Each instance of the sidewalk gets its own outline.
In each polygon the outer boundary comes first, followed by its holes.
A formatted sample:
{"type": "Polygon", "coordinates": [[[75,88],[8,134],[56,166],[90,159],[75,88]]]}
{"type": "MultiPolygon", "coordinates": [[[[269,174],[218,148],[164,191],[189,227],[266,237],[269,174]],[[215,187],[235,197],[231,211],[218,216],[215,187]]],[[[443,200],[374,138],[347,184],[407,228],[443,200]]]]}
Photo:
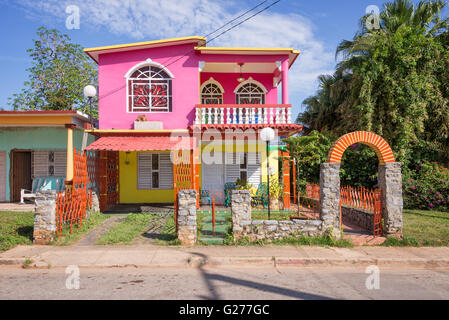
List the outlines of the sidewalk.
{"type": "Polygon", "coordinates": [[[359,266],[375,265],[388,267],[433,268],[449,268],[449,247],[433,248],[400,248],[378,247],[333,248],[315,247],[279,247],[275,246],[251,247],[216,246],[200,247],[167,247],[147,245],[137,246],[73,246],[67,247],[45,246],[20,246],[0,254],[0,265],[21,265],[29,258],[32,262],[30,266],[45,268],[52,267],[65,267],[69,265],[76,265],[80,267],[144,267],[148,268],[199,267],[242,267],[246,266],[257,267],[273,267],[277,266],[302,267],[359,266]]]}

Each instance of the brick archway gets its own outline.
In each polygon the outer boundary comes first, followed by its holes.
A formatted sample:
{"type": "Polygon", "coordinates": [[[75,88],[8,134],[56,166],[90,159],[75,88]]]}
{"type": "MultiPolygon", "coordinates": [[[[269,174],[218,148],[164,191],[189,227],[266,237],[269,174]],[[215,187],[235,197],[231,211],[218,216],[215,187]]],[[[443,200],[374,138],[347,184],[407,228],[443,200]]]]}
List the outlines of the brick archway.
{"type": "Polygon", "coordinates": [[[380,162],[378,176],[378,181],[379,187],[382,191],[382,214],[384,222],[384,231],[387,236],[402,237],[402,212],[403,208],[402,187],[401,164],[396,162],[391,148],[387,142],[381,137],[373,133],[364,131],[360,131],[347,134],[338,139],[334,144],[331,149],[328,156],[327,163],[321,164],[320,179],[320,215],[325,227],[331,227],[334,229],[340,229],[340,168],[343,155],[347,148],[356,143],[361,143],[369,146],[375,151],[380,162]]]}
{"type": "Polygon", "coordinates": [[[384,165],[387,163],[391,163],[395,162],[395,159],[392,150],[389,145],[382,137],[371,132],[360,131],[349,133],[339,138],[334,144],[331,149],[329,153],[327,163],[340,163],[343,155],[347,148],[354,144],[359,143],[365,144],[373,149],[376,153],[380,163],[380,165],[384,165]]]}

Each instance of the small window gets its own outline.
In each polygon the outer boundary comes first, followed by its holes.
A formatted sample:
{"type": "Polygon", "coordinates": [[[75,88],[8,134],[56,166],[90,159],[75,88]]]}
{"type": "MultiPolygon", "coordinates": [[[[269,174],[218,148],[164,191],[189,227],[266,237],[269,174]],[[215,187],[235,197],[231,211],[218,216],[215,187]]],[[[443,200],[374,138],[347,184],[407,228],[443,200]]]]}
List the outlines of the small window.
{"type": "Polygon", "coordinates": [[[208,83],[202,88],[201,97],[201,103],[204,104],[222,104],[223,102],[223,93],[222,91],[217,84],[213,83],[208,83]]]}
{"type": "Polygon", "coordinates": [[[261,87],[254,83],[250,82],[250,83],[245,84],[241,87],[240,87],[236,93],[236,103],[239,104],[265,104],[265,93],[263,89],[261,87]]]}
{"type": "Polygon", "coordinates": [[[173,189],[173,165],[169,153],[137,153],[137,175],[138,189],[143,190],[162,189],[166,190],[173,189]]]}

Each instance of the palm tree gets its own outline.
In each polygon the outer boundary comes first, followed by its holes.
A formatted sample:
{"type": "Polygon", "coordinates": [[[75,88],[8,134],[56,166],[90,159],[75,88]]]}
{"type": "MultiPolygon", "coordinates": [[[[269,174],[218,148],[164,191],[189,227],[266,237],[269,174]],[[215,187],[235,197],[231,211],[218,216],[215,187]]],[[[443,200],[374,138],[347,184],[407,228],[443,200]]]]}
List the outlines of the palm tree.
{"type": "Polygon", "coordinates": [[[446,39],[449,25],[449,17],[441,20],[440,13],[446,6],[446,1],[438,0],[431,0],[421,1],[415,6],[411,0],[394,0],[396,1],[384,4],[384,9],[379,16],[379,25],[380,29],[367,28],[367,20],[370,19],[371,14],[365,15],[360,21],[360,30],[357,32],[352,41],[344,40],[338,45],[336,52],[336,57],[343,55],[343,61],[339,63],[337,69],[342,71],[354,68],[362,62],[369,58],[374,39],[373,35],[380,33],[386,36],[393,34],[398,31],[401,27],[408,27],[413,28],[417,32],[429,37],[440,37],[446,39]]]}

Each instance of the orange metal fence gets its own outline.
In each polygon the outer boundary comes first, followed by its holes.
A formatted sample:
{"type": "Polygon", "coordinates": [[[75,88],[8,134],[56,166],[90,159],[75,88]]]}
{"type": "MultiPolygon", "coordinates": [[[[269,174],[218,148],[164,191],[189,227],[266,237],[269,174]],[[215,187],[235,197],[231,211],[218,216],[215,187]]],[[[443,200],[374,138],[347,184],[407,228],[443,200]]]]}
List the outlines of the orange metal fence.
{"type": "Polygon", "coordinates": [[[371,189],[363,187],[342,186],[340,189],[340,196],[342,205],[350,206],[351,207],[366,210],[374,213],[375,207],[375,202],[380,200],[380,189],[371,189]]]}
{"type": "Polygon", "coordinates": [[[61,236],[63,232],[63,225],[70,226],[70,234],[72,233],[74,225],[81,229],[83,220],[86,215],[86,210],[92,206],[92,184],[89,178],[88,167],[87,163],[88,156],[84,153],[75,149],[74,152],[74,160],[73,167],[74,175],[72,185],[66,185],[65,191],[57,192],[57,203],[56,208],[57,228],[56,232],[58,236],[61,236]]]}
{"type": "MultiPolygon", "coordinates": [[[[373,229],[372,231],[374,235],[379,236],[382,234],[382,191],[379,189],[371,189],[363,187],[341,186],[340,189],[340,223],[342,227],[342,216],[341,205],[348,206],[353,208],[365,210],[373,213],[373,229]]],[[[314,183],[306,185],[305,197],[301,197],[301,205],[316,212],[319,208],[315,201],[310,201],[310,199],[319,200],[320,198],[320,186],[314,183]]]]}
{"type": "Polygon", "coordinates": [[[196,173],[195,170],[196,166],[194,164],[194,155],[193,151],[179,150],[174,150],[172,152],[174,192],[174,214],[176,233],[178,229],[177,219],[178,215],[178,191],[181,190],[194,189],[198,191],[198,187],[195,182],[196,173]]]}

